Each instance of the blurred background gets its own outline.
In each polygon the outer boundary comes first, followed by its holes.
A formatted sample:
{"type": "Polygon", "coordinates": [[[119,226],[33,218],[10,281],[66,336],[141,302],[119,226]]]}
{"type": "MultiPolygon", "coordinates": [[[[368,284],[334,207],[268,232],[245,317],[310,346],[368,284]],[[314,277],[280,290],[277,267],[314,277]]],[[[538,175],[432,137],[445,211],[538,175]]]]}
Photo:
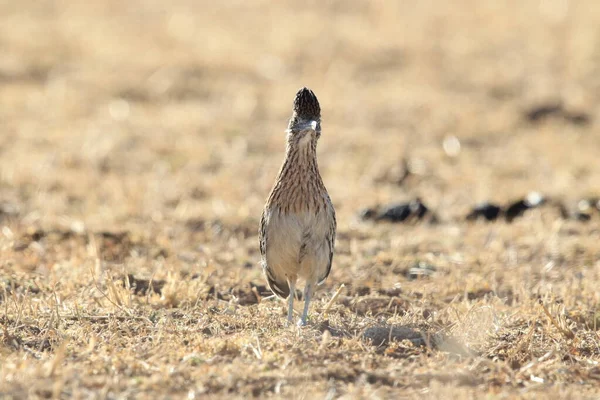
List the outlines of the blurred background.
{"type": "Polygon", "coordinates": [[[473,203],[485,200],[504,201],[534,190],[557,196],[581,196],[594,189],[599,177],[597,120],[600,85],[600,4],[596,1],[539,0],[513,1],[478,0],[409,2],[405,1],[222,1],[50,1],[0,2],[0,197],[5,213],[18,212],[26,223],[97,227],[159,224],[201,217],[254,228],[283,157],[284,133],[295,93],[303,85],[315,90],[323,110],[323,134],[319,147],[319,167],[338,211],[342,231],[352,225],[357,212],[365,206],[420,196],[446,220],[462,215],[473,203]]]}
{"type": "Polygon", "coordinates": [[[597,391],[600,259],[600,158],[600,0],[313,1],[0,0],[0,307],[0,383],[0,391],[15,397],[89,397],[103,388],[105,396],[188,397],[215,392],[246,397],[271,394],[328,398],[366,388],[360,398],[392,398],[406,388],[415,397],[474,399],[482,393],[515,393],[512,397],[575,398],[597,391]],[[269,296],[259,263],[257,232],[261,211],[284,157],[285,131],[296,91],[305,85],[317,94],[322,110],[322,133],[318,148],[319,168],[337,212],[338,230],[332,273],[311,304],[310,325],[302,334],[284,327],[285,304],[262,300],[269,296]],[[386,339],[393,335],[387,326],[417,326],[427,346],[368,347],[364,328],[382,324],[386,339]],[[401,216],[406,202],[420,198],[432,214],[394,224],[362,219],[390,204],[403,203],[390,214],[401,216]],[[476,203],[487,201],[517,211],[514,219],[465,221],[476,203]],[[451,334],[478,353],[471,360],[436,342],[438,334],[451,334]],[[534,210],[528,208],[529,192],[551,200],[534,210]],[[584,216],[563,211],[587,205],[584,216]]]}

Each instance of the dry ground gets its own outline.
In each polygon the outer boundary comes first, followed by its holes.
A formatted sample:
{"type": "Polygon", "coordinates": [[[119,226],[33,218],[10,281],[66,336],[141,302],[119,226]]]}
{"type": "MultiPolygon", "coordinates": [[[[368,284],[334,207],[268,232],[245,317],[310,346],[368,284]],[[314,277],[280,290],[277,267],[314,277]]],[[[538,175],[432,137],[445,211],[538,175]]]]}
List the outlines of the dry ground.
{"type": "Polygon", "coordinates": [[[565,218],[552,206],[531,210],[513,222],[466,222],[464,217],[473,205],[484,200],[505,203],[537,190],[568,205],[599,192],[600,4],[595,0],[406,2],[362,1],[170,1],[4,1],[0,10],[0,398],[205,398],[283,396],[290,398],[597,398],[600,381],[600,245],[599,212],[586,222],[565,218]],[[268,300],[258,261],[256,230],[261,208],[283,157],[285,127],[295,91],[306,84],[316,92],[323,107],[323,133],[319,149],[321,171],[338,212],[338,240],[332,275],[317,295],[307,328],[286,328],[283,303],[268,300]],[[362,208],[420,197],[437,215],[438,222],[378,223],[359,219],[362,208]],[[410,269],[420,263],[436,269],[416,280],[410,269]],[[343,282],[345,286],[327,310],[327,304],[343,282]],[[460,141],[460,152],[444,146],[460,141]]]}

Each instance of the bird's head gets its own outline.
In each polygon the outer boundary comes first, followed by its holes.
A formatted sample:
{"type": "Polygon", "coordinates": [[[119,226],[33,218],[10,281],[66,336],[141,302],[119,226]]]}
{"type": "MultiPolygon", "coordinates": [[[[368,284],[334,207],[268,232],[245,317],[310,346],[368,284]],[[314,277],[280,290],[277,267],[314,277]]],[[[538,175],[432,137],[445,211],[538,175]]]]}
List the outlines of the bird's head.
{"type": "Polygon", "coordinates": [[[310,89],[304,87],[297,92],[294,102],[293,114],[289,122],[287,132],[289,141],[309,143],[309,138],[319,139],[321,133],[320,114],[320,106],[317,97],[310,89]]]}

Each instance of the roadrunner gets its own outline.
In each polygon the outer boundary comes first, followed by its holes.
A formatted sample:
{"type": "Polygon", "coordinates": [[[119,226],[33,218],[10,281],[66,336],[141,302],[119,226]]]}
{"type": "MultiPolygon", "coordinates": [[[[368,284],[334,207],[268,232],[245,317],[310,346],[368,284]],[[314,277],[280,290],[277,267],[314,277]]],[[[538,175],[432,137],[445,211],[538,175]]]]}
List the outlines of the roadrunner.
{"type": "Polygon", "coordinates": [[[299,277],[307,282],[304,291],[304,309],[298,325],[306,325],[309,306],[315,287],[323,282],[328,276],[331,270],[336,230],[336,221],[334,208],[320,175],[317,163],[316,146],[321,133],[320,114],[320,105],[314,93],[309,88],[302,88],[296,94],[293,113],[288,125],[285,159],[266,203],[260,222],[259,239],[263,270],[270,288],[279,297],[288,299],[288,322],[292,322],[296,283],[299,277]]]}

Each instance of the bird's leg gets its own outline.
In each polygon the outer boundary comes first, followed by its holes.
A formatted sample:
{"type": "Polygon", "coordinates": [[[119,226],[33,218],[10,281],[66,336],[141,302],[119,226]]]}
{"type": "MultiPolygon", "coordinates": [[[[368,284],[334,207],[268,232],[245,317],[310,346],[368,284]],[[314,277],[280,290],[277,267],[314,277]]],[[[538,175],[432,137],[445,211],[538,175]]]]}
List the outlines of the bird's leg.
{"type": "Polygon", "coordinates": [[[288,299],[288,315],[287,319],[288,323],[291,323],[293,319],[293,306],[295,295],[295,289],[296,281],[294,280],[292,281],[288,281],[289,288],[290,292],[288,299]]]}
{"type": "Polygon", "coordinates": [[[313,284],[311,282],[307,282],[307,283],[304,290],[304,306],[303,313],[299,322],[298,321],[298,326],[305,326],[307,323],[307,318],[309,307],[310,302],[312,295],[313,288],[313,284]]]}

